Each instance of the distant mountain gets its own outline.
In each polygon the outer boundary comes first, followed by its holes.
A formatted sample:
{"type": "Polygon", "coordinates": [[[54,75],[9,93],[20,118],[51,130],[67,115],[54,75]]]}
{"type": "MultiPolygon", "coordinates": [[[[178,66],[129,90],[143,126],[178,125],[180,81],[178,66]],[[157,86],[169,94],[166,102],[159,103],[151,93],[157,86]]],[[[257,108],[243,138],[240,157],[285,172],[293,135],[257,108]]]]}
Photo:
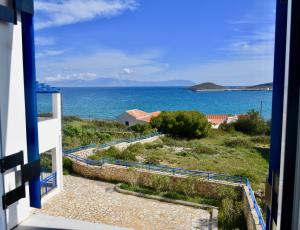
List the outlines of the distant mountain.
{"type": "Polygon", "coordinates": [[[90,80],[66,80],[60,81],[46,82],[53,86],[60,87],[139,87],[146,86],[150,87],[157,86],[190,86],[196,83],[186,80],[180,80],[158,81],[142,81],[126,80],[122,80],[114,78],[96,78],[98,79],[90,80]]]}
{"type": "Polygon", "coordinates": [[[236,91],[243,90],[245,91],[250,90],[248,91],[255,90],[272,90],[273,88],[273,83],[266,83],[257,85],[249,86],[227,86],[227,87],[215,84],[215,83],[210,82],[206,82],[204,83],[195,85],[188,88],[189,89],[195,91],[236,91]]]}
{"type": "Polygon", "coordinates": [[[199,84],[189,87],[189,89],[194,91],[207,90],[224,90],[225,88],[224,86],[218,85],[214,83],[210,82],[207,82],[199,84]]]}
{"type": "Polygon", "coordinates": [[[273,84],[271,81],[270,83],[266,83],[252,86],[248,86],[245,88],[250,89],[261,89],[261,90],[263,89],[268,90],[272,90],[273,88],[273,84]]]}

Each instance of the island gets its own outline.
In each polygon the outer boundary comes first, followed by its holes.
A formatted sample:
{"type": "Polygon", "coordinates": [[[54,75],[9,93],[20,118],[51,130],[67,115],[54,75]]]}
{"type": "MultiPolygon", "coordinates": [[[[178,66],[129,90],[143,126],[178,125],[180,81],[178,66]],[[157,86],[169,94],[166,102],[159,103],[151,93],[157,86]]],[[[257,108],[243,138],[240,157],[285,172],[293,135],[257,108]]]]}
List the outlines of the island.
{"type": "Polygon", "coordinates": [[[267,83],[250,86],[224,86],[220,85],[210,82],[206,82],[204,83],[198,84],[190,87],[187,89],[194,91],[268,91],[273,89],[273,83],[267,83]]]}

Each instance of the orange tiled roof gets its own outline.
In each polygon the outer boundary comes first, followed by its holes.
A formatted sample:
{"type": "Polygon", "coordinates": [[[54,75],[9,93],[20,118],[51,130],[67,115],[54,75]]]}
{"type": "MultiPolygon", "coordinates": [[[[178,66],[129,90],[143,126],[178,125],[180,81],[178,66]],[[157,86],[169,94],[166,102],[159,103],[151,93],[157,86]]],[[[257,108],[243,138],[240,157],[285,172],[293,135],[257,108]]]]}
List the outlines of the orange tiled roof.
{"type": "Polygon", "coordinates": [[[162,112],[158,111],[154,111],[156,112],[151,112],[152,117],[156,117],[162,112]]]}
{"type": "Polygon", "coordinates": [[[210,123],[215,124],[221,124],[225,122],[228,118],[228,115],[222,114],[210,114],[206,115],[207,118],[210,123]]]}
{"type": "Polygon", "coordinates": [[[152,118],[152,116],[150,115],[146,115],[148,116],[145,116],[137,118],[137,120],[145,121],[146,122],[150,122],[152,118]]]}
{"type": "Polygon", "coordinates": [[[156,117],[162,112],[158,111],[157,111],[150,113],[145,112],[141,110],[135,109],[131,109],[133,110],[127,110],[126,112],[137,119],[138,120],[144,121],[146,122],[150,122],[153,117],[156,117]]]}
{"type": "Polygon", "coordinates": [[[126,112],[136,118],[137,118],[149,115],[149,114],[141,110],[135,109],[131,109],[133,110],[127,110],[126,112]]]}
{"type": "Polygon", "coordinates": [[[228,117],[228,115],[224,114],[209,114],[205,116],[208,118],[206,119],[227,119],[228,117]]]}

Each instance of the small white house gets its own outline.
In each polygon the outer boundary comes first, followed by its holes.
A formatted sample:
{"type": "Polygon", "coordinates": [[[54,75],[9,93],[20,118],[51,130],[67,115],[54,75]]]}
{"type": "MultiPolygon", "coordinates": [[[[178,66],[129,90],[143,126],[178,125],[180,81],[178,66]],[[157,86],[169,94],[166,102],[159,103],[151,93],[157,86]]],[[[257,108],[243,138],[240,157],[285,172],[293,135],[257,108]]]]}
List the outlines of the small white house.
{"type": "Polygon", "coordinates": [[[136,124],[140,124],[149,123],[153,117],[157,117],[160,113],[160,111],[159,111],[148,113],[144,111],[136,109],[131,109],[133,110],[128,110],[121,114],[117,119],[118,122],[127,126],[131,126],[136,124]]]}
{"type": "Polygon", "coordinates": [[[231,116],[224,114],[208,114],[206,116],[208,120],[211,124],[213,129],[218,129],[221,124],[223,123],[227,123],[227,124],[235,122],[239,119],[237,118],[241,115],[235,115],[231,116]]]}

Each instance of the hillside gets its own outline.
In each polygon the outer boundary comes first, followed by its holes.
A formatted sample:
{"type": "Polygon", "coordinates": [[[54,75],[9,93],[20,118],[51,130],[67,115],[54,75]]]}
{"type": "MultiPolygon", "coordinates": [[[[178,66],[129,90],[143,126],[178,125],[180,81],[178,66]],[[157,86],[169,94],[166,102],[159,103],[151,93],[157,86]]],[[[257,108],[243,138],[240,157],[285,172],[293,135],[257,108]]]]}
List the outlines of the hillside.
{"type": "Polygon", "coordinates": [[[189,89],[194,91],[207,90],[218,90],[225,89],[225,87],[220,85],[214,84],[216,83],[207,82],[205,83],[203,83],[195,85],[191,87],[189,87],[189,89]]]}
{"type": "Polygon", "coordinates": [[[252,86],[248,86],[245,88],[250,89],[262,89],[260,90],[265,89],[267,90],[268,89],[273,89],[273,84],[271,81],[270,83],[266,83],[252,86]]]}
{"type": "Polygon", "coordinates": [[[206,82],[204,83],[198,84],[188,88],[189,89],[195,91],[219,91],[217,90],[223,91],[221,90],[228,91],[247,91],[247,90],[251,91],[260,90],[272,90],[273,88],[273,82],[261,84],[250,86],[234,86],[226,87],[210,82],[206,82]]]}

